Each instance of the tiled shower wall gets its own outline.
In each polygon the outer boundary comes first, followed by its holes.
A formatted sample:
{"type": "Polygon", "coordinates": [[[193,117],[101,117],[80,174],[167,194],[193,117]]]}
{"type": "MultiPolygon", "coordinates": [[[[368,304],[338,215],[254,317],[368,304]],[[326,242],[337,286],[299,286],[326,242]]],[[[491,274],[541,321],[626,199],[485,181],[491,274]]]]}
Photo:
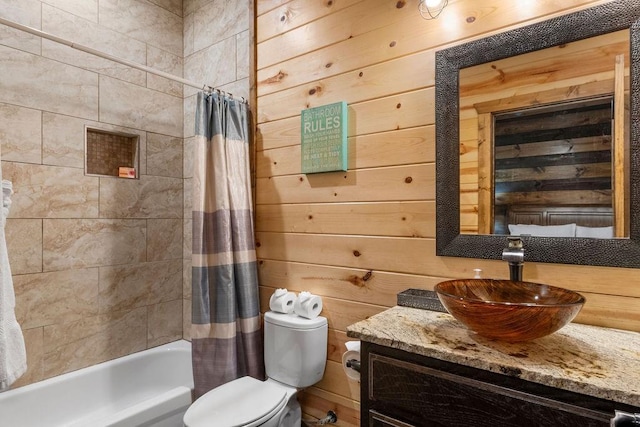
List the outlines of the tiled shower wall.
{"type": "MultiPolygon", "coordinates": [[[[15,386],[22,385],[181,338],[183,330],[183,90],[180,84],[111,62],[0,25],[0,135],[3,177],[12,181],[15,192],[6,231],[17,302],[16,313],[26,339],[29,371],[15,386]],[[84,126],[140,135],[140,180],[132,180],[84,175],[84,126]]],[[[183,62],[183,0],[0,0],[1,16],[123,58],[182,76],[183,62]]]]}
{"type": "MultiPolygon", "coordinates": [[[[249,98],[249,53],[250,45],[249,28],[252,17],[250,6],[253,0],[184,0],[184,75],[186,79],[213,86],[239,97],[249,98]]],[[[197,89],[185,87],[184,94],[184,143],[185,210],[184,219],[184,311],[184,337],[188,339],[191,316],[191,297],[190,293],[191,269],[191,213],[192,159],[194,128],[195,104],[197,89]]]]}

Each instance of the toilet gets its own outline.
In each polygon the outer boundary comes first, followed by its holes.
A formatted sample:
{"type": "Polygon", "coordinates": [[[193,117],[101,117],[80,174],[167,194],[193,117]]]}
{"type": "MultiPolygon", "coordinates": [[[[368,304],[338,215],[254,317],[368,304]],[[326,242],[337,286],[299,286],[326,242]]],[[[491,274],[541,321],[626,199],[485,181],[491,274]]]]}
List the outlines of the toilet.
{"type": "Polygon", "coordinates": [[[322,379],[326,363],[328,331],[327,319],[323,317],[308,319],[292,314],[284,314],[270,311],[264,314],[264,355],[267,380],[262,381],[246,376],[222,385],[204,394],[191,405],[184,415],[183,422],[186,427],[252,427],[256,426],[271,427],[297,427],[301,425],[301,409],[297,399],[297,390],[313,385],[322,379]]]}

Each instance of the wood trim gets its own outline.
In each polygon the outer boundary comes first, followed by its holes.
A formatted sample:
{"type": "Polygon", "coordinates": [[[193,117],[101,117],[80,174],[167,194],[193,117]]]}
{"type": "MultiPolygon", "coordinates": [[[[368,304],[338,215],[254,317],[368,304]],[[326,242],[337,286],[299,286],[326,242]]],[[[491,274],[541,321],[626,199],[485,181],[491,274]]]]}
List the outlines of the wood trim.
{"type": "Polygon", "coordinates": [[[256,70],[257,52],[256,34],[257,18],[257,4],[261,0],[250,0],[249,3],[249,67],[249,98],[248,102],[250,115],[249,120],[249,128],[250,147],[249,151],[250,161],[250,178],[252,190],[251,194],[252,198],[253,214],[255,224],[256,212],[255,208],[257,199],[256,197],[257,187],[257,153],[258,143],[257,110],[257,89],[256,78],[257,74],[256,70]]]}
{"type": "Polygon", "coordinates": [[[494,185],[493,181],[494,171],[494,166],[492,145],[493,139],[493,117],[491,113],[478,114],[478,189],[479,193],[478,198],[478,234],[491,234],[493,225],[493,201],[494,185]]]}
{"type": "Polygon", "coordinates": [[[627,207],[627,199],[626,195],[627,181],[625,167],[625,133],[625,86],[624,82],[625,62],[624,55],[618,55],[615,59],[613,130],[613,157],[612,174],[614,222],[614,234],[616,238],[621,238],[625,237],[626,227],[625,227],[627,207]]]}

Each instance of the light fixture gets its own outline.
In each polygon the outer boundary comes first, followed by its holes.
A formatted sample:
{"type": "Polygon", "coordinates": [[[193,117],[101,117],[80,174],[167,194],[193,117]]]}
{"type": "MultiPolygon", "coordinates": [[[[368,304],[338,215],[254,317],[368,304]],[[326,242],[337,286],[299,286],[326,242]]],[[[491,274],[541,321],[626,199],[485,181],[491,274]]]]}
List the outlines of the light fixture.
{"type": "Polygon", "coordinates": [[[447,5],[449,0],[420,0],[418,6],[421,14],[423,18],[428,20],[437,18],[438,16],[447,5]]]}

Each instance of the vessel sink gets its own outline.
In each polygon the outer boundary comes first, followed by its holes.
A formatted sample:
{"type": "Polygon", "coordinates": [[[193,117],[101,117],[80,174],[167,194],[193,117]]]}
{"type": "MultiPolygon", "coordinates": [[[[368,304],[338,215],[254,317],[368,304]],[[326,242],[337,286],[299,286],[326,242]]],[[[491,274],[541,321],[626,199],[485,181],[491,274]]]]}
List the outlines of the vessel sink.
{"type": "Polygon", "coordinates": [[[491,339],[510,342],[530,341],[556,332],[574,319],[585,303],[585,298],[577,292],[557,287],[532,282],[488,279],[459,279],[442,282],[436,285],[434,289],[443,305],[454,318],[479,335],[491,339]]]}

